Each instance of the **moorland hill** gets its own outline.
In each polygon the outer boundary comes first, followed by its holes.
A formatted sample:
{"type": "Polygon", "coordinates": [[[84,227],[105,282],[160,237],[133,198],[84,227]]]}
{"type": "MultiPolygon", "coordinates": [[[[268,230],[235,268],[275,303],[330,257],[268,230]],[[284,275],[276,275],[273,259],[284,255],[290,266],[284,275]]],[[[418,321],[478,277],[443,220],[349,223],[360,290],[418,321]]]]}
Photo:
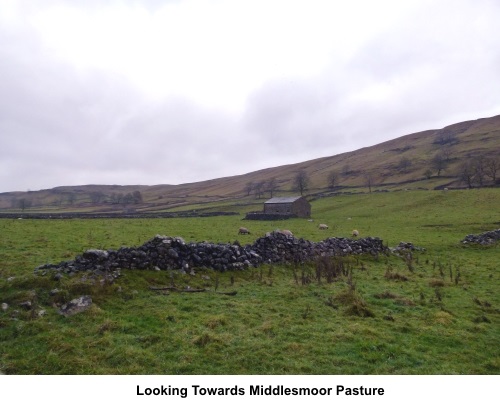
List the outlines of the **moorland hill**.
{"type": "Polygon", "coordinates": [[[0,210],[6,212],[35,211],[62,212],[152,212],[191,209],[211,209],[229,200],[242,205],[255,203],[256,199],[266,198],[271,195],[286,195],[297,192],[297,175],[302,172],[304,181],[302,193],[309,195],[337,192],[367,192],[408,188],[423,188],[427,189],[498,186],[500,175],[500,115],[493,117],[461,122],[438,129],[433,129],[405,135],[376,145],[337,155],[319,158],[303,162],[264,169],[245,174],[179,185],[98,185],[64,186],[37,191],[0,193],[0,210]]]}

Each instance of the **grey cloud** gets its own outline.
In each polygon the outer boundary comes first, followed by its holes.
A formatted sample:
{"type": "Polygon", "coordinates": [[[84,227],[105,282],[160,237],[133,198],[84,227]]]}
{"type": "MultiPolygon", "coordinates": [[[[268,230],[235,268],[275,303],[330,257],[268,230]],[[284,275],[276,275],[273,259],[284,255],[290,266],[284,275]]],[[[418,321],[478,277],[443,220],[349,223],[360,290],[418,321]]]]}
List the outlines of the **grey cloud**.
{"type": "Polygon", "coordinates": [[[135,154],[138,170],[142,167],[153,167],[157,170],[164,173],[164,178],[173,181],[177,176],[193,180],[207,177],[204,173],[216,173],[220,175],[227,174],[227,167],[238,163],[248,143],[239,131],[236,119],[221,112],[208,110],[198,106],[186,100],[173,99],[159,105],[149,106],[126,123],[119,138],[127,145],[136,144],[135,154]]]}
{"type": "MultiPolygon", "coordinates": [[[[241,116],[201,106],[190,100],[179,97],[158,101],[147,100],[122,77],[101,71],[78,71],[56,60],[29,29],[0,27],[0,191],[24,190],[85,183],[139,184],[181,183],[226,176],[348,151],[416,131],[439,127],[462,120],[477,118],[499,104],[500,26],[494,20],[499,10],[498,3],[480,0],[481,7],[468,15],[450,10],[451,20],[440,20],[442,10],[424,22],[425,14],[401,22],[397,30],[389,30],[373,38],[362,46],[346,65],[333,56],[329,66],[315,76],[269,80],[251,94],[241,116]],[[388,92],[364,98],[362,93],[376,86],[387,86],[388,92]]],[[[136,2],[132,0],[124,3],[160,7],[164,2],[136,2]]],[[[460,1],[461,10],[474,10],[470,2],[460,1]]],[[[67,3],[54,0],[51,5],[67,3]]]]}
{"type": "Polygon", "coordinates": [[[0,47],[1,60],[8,61],[0,65],[0,89],[3,96],[0,100],[0,159],[3,169],[0,173],[0,191],[46,188],[63,184],[92,183],[116,183],[120,184],[141,183],[175,183],[206,179],[229,174],[228,165],[241,167],[241,150],[252,143],[239,130],[236,118],[217,111],[210,111],[184,99],[177,98],[159,103],[147,101],[120,78],[98,71],[78,72],[66,65],[59,64],[45,54],[37,41],[30,37],[17,40],[30,45],[17,52],[16,47],[0,47]]]}
{"type": "Polygon", "coordinates": [[[348,132],[353,141],[352,147],[360,147],[376,143],[412,132],[448,125],[456,121],[479,118],[482,111],[491,111],[494,106],[500,107],[498,100],[500,85],[498,74],[500,55],[500,28],[495,20],[500,10],[499,4],[485,0],[474,3],[463,1],[450,9],[434,9],[440,5],[432,3],[431,11],[424,9],[400,22],[398,28],[380,34],[364,44],[352,58],[339,79],[346,85],[342,90],[345,102],[342,106],[343,119],[337,123],[348,132]],[[372,86],[387,86],[387,96],[362,99],[357,97],[372,86]]]}
{"type": "Polygon", "coordinates": [[[0,99],[0,159],[6,167],[0,174],[0,183],[3,190],[22,189],[53,186],[61,183],[50,181],[57,178],[73,183],[70,178],[75,176],[74,169],[91,172],[96,156],[95,147],[126,109],[130,91],[115,79],[106,76],[97,72],[82,76],[67,66],[59,64],[48,57],[33,37],[17,38],[13,44],[6,40],[10,33],[0,32],[0,42],[7,45],[0,46],[0,91],[2,95],[0,99]],[[24,47],[17,49],[19,43],[23,43],[24,47]]]}
{"type": "Polygon", "coordinates": [[[341,96],[329,80],[320,81],[316,78],[308,80],[278,81],[269,83],[250,97],[244,121],[245,128],[264,144],[283,153],[288,153],[292,155],[301,155],[305,147],[320,152],[338,137],[335,127],[338,113],[341,107],[341,96]]]}
{"type": "MultiPolygon", "coordinates": [[[[104,2],[101,0],[73,0],[69,2],[65,0],[44,0],[44,7],[67,6],[78,8],[93,9],[98,10],[105,6],[105,7],[124,6],[141,7],[153,11],[171,4],[178,4],[183,0],[107,0],[104,2]]],[[[36,3],[31,0],[18,0],[19,6],[26,12],[34,9],[38,9],[40,5],[35,5],[36,3]]]]}

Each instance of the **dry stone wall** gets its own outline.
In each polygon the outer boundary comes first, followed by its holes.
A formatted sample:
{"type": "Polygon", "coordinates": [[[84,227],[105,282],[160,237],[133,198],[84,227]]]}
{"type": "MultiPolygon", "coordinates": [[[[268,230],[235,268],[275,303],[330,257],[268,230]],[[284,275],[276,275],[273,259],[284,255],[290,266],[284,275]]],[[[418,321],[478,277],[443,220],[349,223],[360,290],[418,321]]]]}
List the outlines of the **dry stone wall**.
{"type": "Polygon", "coordinates": [[[107,212],[87,213],[77,212],[53,213],[49,214],[43,213],[0,213],[0,218],[21,219],[39,219],[43,220],[52,219],[118,219],[128,218],[130,219],[145,218],[186,218],[203,217],[226,216],[230,216],[241,215],[237,212],[204,212],[191,210],[189,211],[165,212],[130,212],[126,211],[122,212],[107,212]]]}
{"type": "Polygon", "coordinates": [[[479,234],[470,234],[465,237],[462,241],[463,244],[471,244],[490,245],[494,244],[500,240],[500,229],[490,231],[479,234]]]}
{"type": "Polygon", "coordinates": [[[105,250],[91,249],[78,256],[74,260],[61,262],[57,264],[45,264],[36,268],[35,273],[43,274],[50,270],[56,270],[59,275],[63,273],[74,273],[82,271],[89,271],[111,277],[119,277],[121,269],[138,269],[179,270],[187,272],[194,268],[211,268],[219,271],[243,269],[250,267],[255,267],[263,263],[282,263],[305,262],[310,261],[319,256],[328,256],[366,253],[375,255],[389,251],[380,238],[369,237],[354,240],[343,238],[329,238],[319,242],[314,242],[285,235],[280,232],[272,232],[258,239],[251,245],[242,246],[237,241],[231,244],[202,242],[187,243],[181,238],[158,235],[139,247],[123,247],[117,250],[105,250]]]}
{"type": "Polygon", "coordinates": [[[284,220],[293,218],[297,218],[297,215],[293,214],[263,213],[265,212],[250,212],[248,213],[247,213],[244,219],[247,220],[270,220],[268,221],[284,220]]]}

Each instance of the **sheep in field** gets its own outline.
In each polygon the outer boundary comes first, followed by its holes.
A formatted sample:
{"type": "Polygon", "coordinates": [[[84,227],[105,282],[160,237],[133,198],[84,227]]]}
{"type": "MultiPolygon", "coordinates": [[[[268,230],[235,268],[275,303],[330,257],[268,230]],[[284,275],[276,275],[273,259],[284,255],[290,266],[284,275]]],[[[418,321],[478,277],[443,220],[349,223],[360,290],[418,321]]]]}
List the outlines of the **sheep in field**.
{"type": "Polygon", "coordinates": [[[250,234],[250,232],[247,228],[243,227],[240,227],[238,233],[239,234],[250,234]]]}
{"type": "Polygon", "coordinates": [[[358,237],[359,235],[359,231],[355,229],[355,230],[352,231],[352,236],[354,237],[358,237]]]}
{"type": "Polygon", "coordinates": [[[318,228],[321,230],[327,230],[329,228],[328,225],[324,224],[319,224],[318,228]]]}
{"type": "Polygon", "coordinates": [[[289,230],[282,230],[281,233],[288,237],[293,237],[293,233],[289,230]]]}

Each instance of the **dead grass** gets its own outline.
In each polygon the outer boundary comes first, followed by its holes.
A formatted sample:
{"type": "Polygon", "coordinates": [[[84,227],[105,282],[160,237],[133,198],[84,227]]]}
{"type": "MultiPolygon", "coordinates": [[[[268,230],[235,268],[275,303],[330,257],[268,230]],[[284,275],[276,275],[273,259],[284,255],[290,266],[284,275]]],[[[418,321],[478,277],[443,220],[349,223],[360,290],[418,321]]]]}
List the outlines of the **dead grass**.
{"type": "Polygon", "coordinates": [[[389,280],[402,281],[408,281],[409,279],[408,277],[397,272],[393,272],[389,267],[385,272],[384,277],[389,280]]]}
{"type": "Polygon", "coordinates": [[[363,317],[374,317],[375,313],[368,306],[366,302],[360,294],[356,290],[356,288],[352,286],[349,286],[340,293],[335,297],[335,301],[341,305],[345,307],[345,314],[347,315],[363,317]]]}
{"type": "Polygon", "coordinates": [[[396,299],[400,297],[398,295],[388,291],[384,291],[383,293],[375,294],[374,297],[380,299],[396,299]]]}
{"type": "Polygon", "coordinates": [[[445,285],[445,284],[444,280],[440,279],[433,279],[429,281],[429,286],[432,287],[444,287],[445,285]]]}

